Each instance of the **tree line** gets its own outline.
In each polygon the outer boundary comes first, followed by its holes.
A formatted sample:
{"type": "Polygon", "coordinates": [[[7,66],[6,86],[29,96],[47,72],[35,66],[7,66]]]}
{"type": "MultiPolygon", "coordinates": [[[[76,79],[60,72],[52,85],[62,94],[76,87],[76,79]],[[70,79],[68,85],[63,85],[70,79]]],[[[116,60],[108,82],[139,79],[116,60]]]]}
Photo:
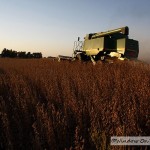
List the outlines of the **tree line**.
{"type": "Polygon", "coordinates": [[[1,53],[1,57],[17,58],[42,58],[42,53],[41,52],[35,53],[27,52],[27,53],[22,51],[20,52],[14,51],[16,50],[11,50],[4,48],[1,53]]]}

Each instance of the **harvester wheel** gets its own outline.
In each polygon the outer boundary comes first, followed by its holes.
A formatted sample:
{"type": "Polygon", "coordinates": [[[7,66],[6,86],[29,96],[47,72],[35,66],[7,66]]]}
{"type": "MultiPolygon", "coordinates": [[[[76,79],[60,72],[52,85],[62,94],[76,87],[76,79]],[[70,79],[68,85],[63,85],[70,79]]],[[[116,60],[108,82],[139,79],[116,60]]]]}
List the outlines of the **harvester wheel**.
{"type": "Polygon", "coordinates": [[[105,60],[105,56],[100,56],[100,60],[103,61],[105,60]]]}
{"type": "Polygon", "coordinates": [[[82,59],[82,58],[81,54],[78,54],[76,55],[77,59],[81,61],[82,59]]]}

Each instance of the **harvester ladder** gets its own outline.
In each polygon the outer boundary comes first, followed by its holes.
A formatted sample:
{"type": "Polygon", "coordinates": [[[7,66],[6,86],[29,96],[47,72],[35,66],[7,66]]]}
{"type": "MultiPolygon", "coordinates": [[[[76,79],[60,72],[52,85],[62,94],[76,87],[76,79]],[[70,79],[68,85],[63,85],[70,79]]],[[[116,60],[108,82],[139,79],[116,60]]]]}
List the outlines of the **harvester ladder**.
{"type": "Polygon", "coordinates": [[[73,54],[75,54],[75,51],[82,51],[83,45],[83,41],[75,41],[74,44],[73,50],[73,54]]]}
{"type": "Polygon", "coordinates": [[[75,41],[74,44],[74,50],[82,50],[83,46],[83,41],[75,41]]]}

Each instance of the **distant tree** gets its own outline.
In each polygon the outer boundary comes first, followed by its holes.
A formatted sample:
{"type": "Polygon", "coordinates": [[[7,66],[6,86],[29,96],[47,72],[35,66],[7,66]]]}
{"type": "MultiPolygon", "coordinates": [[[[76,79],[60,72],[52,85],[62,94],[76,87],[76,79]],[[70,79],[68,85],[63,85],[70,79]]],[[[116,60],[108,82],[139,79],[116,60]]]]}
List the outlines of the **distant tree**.
{"type": "Polygon", "coordinates": [[[11,51],[5,48],[4,48],[1,54],[2,57],[10,57],[11,55],[11,51]]]}
{"type": "Polygon", "coordinates": [[[17,56],[17,51],[15,51],[9,50],[9,57],[14,58],[18,57],[17,56]]]}
{"type": "Polygon", "coordinates": [[[26,58],[26,52],[24,52],[20,51],[22,52],[18,52],[18,57],[21,58],[26,58]]]}
{"type": "Polygon", "coordinates": [[[12,58],[16,58],[17,56],[17,51],[12,51],[12,58]]]}
{"type": "Polygon", "coordinates": [[[33,53],[33,55],[31,52],[25,53],[27,52],[24,52],[20,51],[22,52],[17,52],[17,51],[10,49],[12,50],[9,50],[5,48],[2,50],[1,57],[5,57],[16,58],[16,57],[21,58],[42,58],[42,53],[41,52],[37,53],[33,53]]]}
{"type": "Polygon", "coordinates": [[[33,58],[42,58],[42,53],[33,53],[33,58]]]}
{"type": "Polygon", "coordinates": [[[6,49],[5,47],[2,51],[1,56],[2,57],[6,57],[6,49]]]}
{"type": "Polygon", "coordinates": [[[30,53],[32,52],[28,52],[26,55],[27,58],[33,58],[33,54],[30,53]]]}

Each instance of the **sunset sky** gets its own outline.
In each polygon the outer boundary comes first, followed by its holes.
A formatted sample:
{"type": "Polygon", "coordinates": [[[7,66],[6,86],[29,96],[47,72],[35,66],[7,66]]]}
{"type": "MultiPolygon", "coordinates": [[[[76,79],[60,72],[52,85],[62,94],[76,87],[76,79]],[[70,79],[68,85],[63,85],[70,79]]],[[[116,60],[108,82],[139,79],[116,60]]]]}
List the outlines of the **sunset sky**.
{"type": "Polygon", "coordinates": [[[140,59],[148,59],[150,55],[150,0],[0,0],[0,51],[6,48],[15,50],[20,51],[42,52],[43,56],[56,56],[60,54],[72,56],[73,44],[79,35],[83,41],[84,36],[88,33],[96,32],[100,32],[121,27],[128,26],[130,31],[129,37],[135,39],[139,41],[140,49],[140,59]]]}

